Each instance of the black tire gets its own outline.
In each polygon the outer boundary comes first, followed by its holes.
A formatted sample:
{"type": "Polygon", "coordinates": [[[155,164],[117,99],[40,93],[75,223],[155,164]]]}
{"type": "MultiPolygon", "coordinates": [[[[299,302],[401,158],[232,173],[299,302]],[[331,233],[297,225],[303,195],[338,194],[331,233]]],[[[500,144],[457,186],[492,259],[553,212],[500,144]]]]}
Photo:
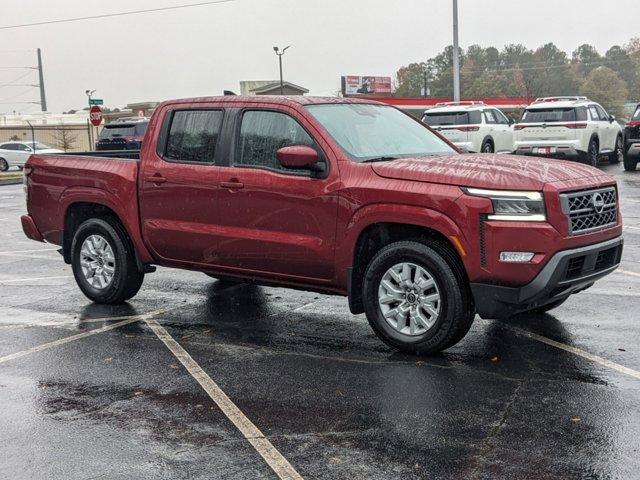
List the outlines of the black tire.
{"type": "Polygon", "coordinates": [[[0,172],[5,172],[9,170],[9,166],[7,161],[6,160],[6,159],[0,157],[0,172]]]}
{"type": "Polygon", "coordinates": [[[494,153],[494,146],[493,142],[489,139],[485,139],[481,147],[481,153],[494,153]]]}
{"type": "Polygon", "coordinates": [[[463,268],[452,249],[443,243],[437,242],[400,241],[391,244],[381,249],[370,262],[365,272],[363,283],[363,300],[367,318],[374,332],[388,345],[404,352],[415,354],[431,354],[439,352],[453,345],[462,339],[470,328],[475,315],[472,298],[463,268]],[[416,335],[403,334],[390,325],[384,317],[378,301],[378,289],[385,273],[392,267],[403,262],[412,263],[425,269],[432,277],[438,287],[440,298],[440,309],[434,324],[423,333],[416,335]]]}
{"type": "Polygon", "coordinates": [[[94,218],[86,221],[79,226],[74,235],[71,248],[73,274],[79,287],[85,296],[97,303],[110,304],[122,303],[136,295],[140,288],[144,279],[144,273],[138,270],[136,262],[134,249],[126,232],[119,222],[110,218],[94,218]],[[83,273],[80,261],[83,242],[91,235],[98,235],[107,241],[113,252],[115,272],[110,283],[105,288],[97,288],[91,285],[83,273]]]}
{"type": "Polygon", "coordinates": [[[624,146],[622,136],[617,136],[616,142],[614,150],[609,156],[609,164],[618,164],[623,159],[624,155],[624,146]]]}
{"type": "Polygon", "coordinates": [[[587,152],[585,153],[584,158],[585,163],[594,167],[598,167],[599,143],[595,137],[590,140],[587,152]]]}
{"type": "Polygon", "coordinates": [[[529,313],[536,313],[540,314],[545,313],[549,311],[558,307],[564,303],[565,303],[568,298],[569,297],[565,297],[565,298],[558,300],[555,301],[549,304],[530,310],[529,313]]]}
{"type": "Polygon", "coordinates": [[[638,162],[638,158],[632,158],[627,154],[625,154],[623,162],[624,168],[627,171],[636,171],[637,166],[638,162]]]}

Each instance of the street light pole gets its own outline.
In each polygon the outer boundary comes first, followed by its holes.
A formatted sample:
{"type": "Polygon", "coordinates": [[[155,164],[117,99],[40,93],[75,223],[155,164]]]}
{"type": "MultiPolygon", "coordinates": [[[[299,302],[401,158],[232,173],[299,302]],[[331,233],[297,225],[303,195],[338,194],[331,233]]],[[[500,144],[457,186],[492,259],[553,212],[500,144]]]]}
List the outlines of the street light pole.
{"type": "Polygon", "coordinates": [[[453,0],[453,101],[460,101],[460,77],[459,54],[458,27],[458,0],[453,0]]]}
{"type": "Polygon", "coordinates": [[[284,95],[283,80],[282,61],[282,57],[287,49],[291,47],[290,46],[286,46],[281,52],[277,46],[274,46],[273,49],[277,56],[278,56],[279,62],[280,87],[280,95],[284,95]]]}

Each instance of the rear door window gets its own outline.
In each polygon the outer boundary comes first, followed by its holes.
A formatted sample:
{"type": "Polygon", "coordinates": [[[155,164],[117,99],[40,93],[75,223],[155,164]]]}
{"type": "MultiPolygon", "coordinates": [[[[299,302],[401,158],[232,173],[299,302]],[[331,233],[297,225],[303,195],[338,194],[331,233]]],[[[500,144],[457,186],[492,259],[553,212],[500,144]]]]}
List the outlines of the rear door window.
{"type": "Polygon", "coordinates": [[[632,120],[636,121],[640,120],[640,106],[638,106],[635,112],[632,117],[632,120]]]}
{"type": "Polygon", "coordinates": [[[590,105],[592,106],[589,106],[589,110],[591,117],[592,120],[595,121],[599,121],[600,119],[598,112],[594,105],[590,105]]]}
{"type": "Polygon", "coordinates": [[[609,117],[609,116],[606,112],[601,106],[597,105],[595,107],[597,111],[600,118],[600,121],[608,121],[609,117]]]}
{"type": "Polygon", "coordinates": [[[213,163],[216,146],[222,124],[223,114],[222,110],[180,110],[174,112],[170,124],[164,158],[172,161],[196,163],[213,163]]]}
{"type": "Polygon", "coordinates": [[[572,107],[568,108],[559,108],[537,109],[529,109],[524,112],[520,123],[540,123],[563,122],[572,122],[576,120],[576,113],[575,108],[572,107]]]}
{"type": "Polygon", "coordinates": [[[491,110],[485,110],[484,113],[485,118],[485,122],[488,124],[494,124],[498,123],[493,111],[491,110]]]}

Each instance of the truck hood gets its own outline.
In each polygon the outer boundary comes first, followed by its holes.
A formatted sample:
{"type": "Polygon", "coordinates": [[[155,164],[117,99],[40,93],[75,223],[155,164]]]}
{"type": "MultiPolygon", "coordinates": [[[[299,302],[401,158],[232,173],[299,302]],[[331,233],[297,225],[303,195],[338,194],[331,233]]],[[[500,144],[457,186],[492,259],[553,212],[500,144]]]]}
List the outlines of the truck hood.
{"type": "Polygon", "coordinates": [[[413,158],[407,158],[370,164],[376,175],[386,178],[482,188],[528,190],[541,190],[546,183],[556,182],[601,176],[602,172],[592,167],[568,161],[511,155],[467,154],[457,154],[444,156],[413,158]]]}

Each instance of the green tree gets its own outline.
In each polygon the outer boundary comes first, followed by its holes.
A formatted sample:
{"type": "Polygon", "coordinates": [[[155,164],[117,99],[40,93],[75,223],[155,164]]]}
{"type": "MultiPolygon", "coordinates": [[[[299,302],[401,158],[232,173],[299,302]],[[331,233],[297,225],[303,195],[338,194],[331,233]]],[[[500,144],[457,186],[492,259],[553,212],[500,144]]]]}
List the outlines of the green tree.
{"type": "Polygon", "coordinates": [[[625,83],[628,91],[633,97],[637,98],[640,93],[638,90],[640,76],[639,71],[638,64],[628,51],[617,45],[612,47],[605,53],[606,66],[617,72],[620,77],[625,83]]]}
{"type": "Polygon", "coordinates": [[[616,72],[607,67],[602,66],[593,70],[582,85],[579,92],[590,99],[599,103],[609,112],[620,117],[624,114],[624,104],[626,101],[628,93],[625,83],[616,72]]]}
{"type": "Polygon", "coordinates": [[[432,79],[426,63],[422,62],[420,63],[412,63],[399,69],[396,74],[396,88],[395,95],[403,97],[420,97],[425,84],[425,72],[427,76],[427,82],[429,83],[432,79]]]}
{"type": "Polygon", "coordinates": [[[512,71],[487,70],[478,77],[465,92],[465,97],[510,97],[519,95],[512,71]]]}
{"type": "Polygon", "coordinates": [[[583,81],[591,72],[593,70],[603,64],[603,59],[594,46],[587,44],[583,44],[573,51],[571,64],[573,68],[574,73],[579,81],[583,81]]]}
{"type": "Polygon", "coordinates": [[[533,55],[534,64],[531,70],[535,72],[532,83],[532,93],[536,96],[566,95],[573,93],[577,90],[578,86],[575,76],[571,70],[566,53],[560,50],[551,42],[537,49],[533,55]]]}

